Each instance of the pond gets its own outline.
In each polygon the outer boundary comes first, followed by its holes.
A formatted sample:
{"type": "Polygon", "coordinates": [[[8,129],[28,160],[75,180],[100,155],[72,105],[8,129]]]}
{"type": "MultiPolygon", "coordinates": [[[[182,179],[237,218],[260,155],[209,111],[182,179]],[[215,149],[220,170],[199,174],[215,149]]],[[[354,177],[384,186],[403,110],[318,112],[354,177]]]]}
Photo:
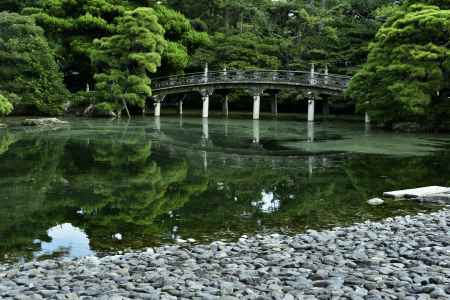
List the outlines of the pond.
{"type": "Polygon", "coordinates": [[[0,130],[0,260],[24,260],[56,256],[72,258],[154,246],[190,239],[200,243],[216,240],[232,240],[244,234],[281,232],[288,234],[381,218],[432,210],[437,207],[406,201],[390,200],[380,207],[368,206],[367,199],[381,196],[385,191],[431,185],[450,185],[450,142],[446,136],[396,134],[374,131],[360,123],[322,122],[312,125],[298,120],[283,120],[213,119],[162,117],[115,121],[105,120],[67,119],[71,125],[55,130],[26,129],[13,123],[8,130],[0,130]]]}

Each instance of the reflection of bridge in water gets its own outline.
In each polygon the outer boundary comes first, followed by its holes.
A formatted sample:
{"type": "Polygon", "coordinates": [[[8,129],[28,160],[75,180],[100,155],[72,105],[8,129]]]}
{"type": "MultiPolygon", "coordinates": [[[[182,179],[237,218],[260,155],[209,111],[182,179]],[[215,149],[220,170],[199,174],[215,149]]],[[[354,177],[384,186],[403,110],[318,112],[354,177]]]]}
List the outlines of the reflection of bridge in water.
{"type": "MultiPolygon", "coordinates": [[[[209,125],[209,120],[206,118],[202,118],[202,129],[201,144],[204,148],[211,142],[210,138],[209,125]]],[[[256,145],[260,144],[261,138],[260,120],[252,120],[252,143],[256,145]]],[[[306,137],[308,142],[314,142],[315,135],[314,132],[314,123],[307,123],[307,135],[306,137]]],[[[164,131],[161,125],[161,117],[154,117],[154,127],[156,131],[160,133],[164,131]]],[[[229,129],[229,124],[227,118],[224,123],[224,135],[228,137],[229,129]]],[[[180,117],[179,122],[179,127],[183,129],[183,117],[180,117]]]]}
{"type": "MultiPolygon", "coordinates": [[[[209,105],[210,97],[216,91],[220,91],[225,97],[223,105],[225,114],[228,115],[228,93],[234,89],[243,89],[253,96],[253,119],[257,121],[260,117],[260,108],[261,96],[266,92],[274,95],[272,102],[272,112],[277,113],[277,95],[280,90],[287,90],[285,89],[304,91],[308,96],[308,121],[314,121],[315,101],[318,95],[342,95],[347,87],[351,77],[333,74],[329,74],[327,67],[323,73],[315,72],[313,64],[310,72],[297,71],[264,70],[230,71],[225,69],[221,71],[209,72],[207,66],[204,72],[200,73],[186,74],[154,79],[152,81],[152,89],[154,94],[155,106],[154,115],[159,118],[161,111],[161,104],[165,99],[167,95],[176,94],[182,94],[196,92],[201,95],[203,104],[202,111],[202,117],[207,118],[209,114],[209,105]]],[[[183,100],[179,100],[179,113],[183,114],[183,100]]]]}
{"type": "MultiPolygon", "coordinates": [[[[311,177],[316,169],[327,168],[332,165],[332,160],[329,159],[330,154],[308,152],[308,145],[312,146],[315,142],[315,126],[314,122],[307,122],[304,138],[305,146],[304,151],[289,150],[283,154],[277,151],[271,151],[264,148],[261,142],[262,137],[261,132],[261,120],[252,120],[250,131],[244,130],[240,132],[248,132],[248,142],[251,146],[248,153],[235,152],[231,149],[224,149],[219,147],[215,147],[214,139],[211,135],[210,128],[210,122],[208,118],[203,118],[201,122],[201,132],[198,132],[198,142],[195,144],[177,142],[164,133],[164,124],[161,124],[161,117],[154,117],[154,128],[158,136],[160,141],[169,141],[174,156],[177,156],[176,152],[181,151],[186,155],[192,157],[192,161],[201,161],[205,173],[210,166],[219,167],[232,167],[243,168],[246,162],[254,161],[255,157],[262,161],[266,159],[272,168],[277,169],[292,169],[291,161],[285,157],[287,157],[305,160],[305,168],[311,177]]],[[[230,131],[228,119],[225,119],[223,126],[223,131],[220,135],[232,137],[234,132],[230,131]]],[[[179,117],[179,128],[183,130],[184,126],[183,117],[179,117]]],[[[214,131],[214,135],[218,133],[217,126],[214,131]]],[[[300,141],[303,138],[299,137],[300,141]]]]}

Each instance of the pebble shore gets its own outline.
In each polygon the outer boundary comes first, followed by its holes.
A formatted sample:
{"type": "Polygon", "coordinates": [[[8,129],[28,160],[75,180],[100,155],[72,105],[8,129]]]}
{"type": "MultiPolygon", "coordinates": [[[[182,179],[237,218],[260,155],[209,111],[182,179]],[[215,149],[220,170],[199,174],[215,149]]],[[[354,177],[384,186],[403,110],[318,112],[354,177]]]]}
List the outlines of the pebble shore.
{"type": "Polygon", "coordinates": [[[120,255],[101,258],[90,257],[71,261],[50,260],[0,267],[0,299],[213,299],[282,299],[286,300],[301,299],[397,299],[450,299],[450,210],[446,209],[435,213],[392,218],[379,222],[367,222],[347,227],[324,231],[309,230],[304,234],[293,236],[276,235],[243,237],[236,243],[215,242],[208,245],[198,245],[180,244],[120,255]]]}

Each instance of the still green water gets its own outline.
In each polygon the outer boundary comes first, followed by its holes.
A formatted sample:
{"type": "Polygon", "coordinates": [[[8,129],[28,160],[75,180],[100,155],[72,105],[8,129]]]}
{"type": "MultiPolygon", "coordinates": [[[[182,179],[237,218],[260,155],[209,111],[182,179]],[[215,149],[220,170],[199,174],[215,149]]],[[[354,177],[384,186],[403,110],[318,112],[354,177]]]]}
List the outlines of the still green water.
{"type": "Polygon", "coordinates": [[[70,126],[55,130],[26,129],[13,123],[7,130],[0,130],[0,260],[12,260],[51,256],[75,257],[113,252],[119,250],[138,249],[192,238],[199,242],[223,239],[231,240],[243,234],[274,232],[295,233],[310,228],[323,228],[385,217],[430,210],[436,207],[405,201],[390,201],[379,207],[370,207],[365,201],[386,191],[429,185],[450,185],[450,144],[447,136],[392,134],[370,130],[359,123],[317,123],[313,126],[301,121],[277,120],[212,119],[163,117],[159,119],[147,118],[120,121],[69,119],[70,126]]]}

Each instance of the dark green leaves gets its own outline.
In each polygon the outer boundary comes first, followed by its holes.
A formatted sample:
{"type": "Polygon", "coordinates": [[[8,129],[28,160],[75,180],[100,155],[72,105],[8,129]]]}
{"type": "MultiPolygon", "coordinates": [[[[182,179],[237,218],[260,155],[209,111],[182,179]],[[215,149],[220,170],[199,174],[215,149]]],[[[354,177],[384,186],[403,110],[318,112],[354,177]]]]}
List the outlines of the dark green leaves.
{"type": "Polygon", "coordinates": [[[360,72],[355,76],[350,85],[349,94],[356,99],[361,110],[369,110],[377,120],[388,123],[408,119],[418,119],[436,121],[432,116],[436,105],[442,107],[441,103],[450,101],[446,98],[449,88],[448,75],[450,71],[449,65],[450,49],[448,41],[450,37],[450,10],[445,10],[435,6],[419,5],[413,5],[408,7],[402,7],[388,19],[386,23],[378,32],[375,42],[371,45],[368,62],[360,72]]]}
{"type": "Polygon", "coordinates": [[[43,34],[43,30],[39,27],[35,25],[33,18],[16,14],[2,12],[0,18],[0,91],[4,91],[4,95],[10,98],[16,108],[29,113],[52,114],[58,114],[62,112],[62,106],[64,101],[66,101],[67,92],[63,83],[63,79],[58,66],[55,61],[53,52],[50,48],[43,34]],[[13,97],[8,96],[13,93],[13,97]]]}
{"type": "Polygon", "coordinates": [[[7,98],[0,94],[0,116],[5,115],[6,115],[12,112],[13,107],[12,105],[7,98]]]}
{"type": "Polygon", "coordinates": [[[115,34],[110,37],[106,37],[94,41],[96,48],[92,55],[92,59],[98,66],[100,72],[95,75],[97,86],[97,90],[103,94],[106,101],[110,103],[115,111],[120,115],[123,105],[127,103],[140,107],[144,107],[146,97],[151,96],[150,81],[149,74],[156,72],[161,63],[161,56],[168,45],[164,38],[164,30],[159,23],[156,15],[153,9],[149,8],[138,8],[132,11],[126,12],[124,16],[117,19],[117,24],[115,28],[115,34]]]}

